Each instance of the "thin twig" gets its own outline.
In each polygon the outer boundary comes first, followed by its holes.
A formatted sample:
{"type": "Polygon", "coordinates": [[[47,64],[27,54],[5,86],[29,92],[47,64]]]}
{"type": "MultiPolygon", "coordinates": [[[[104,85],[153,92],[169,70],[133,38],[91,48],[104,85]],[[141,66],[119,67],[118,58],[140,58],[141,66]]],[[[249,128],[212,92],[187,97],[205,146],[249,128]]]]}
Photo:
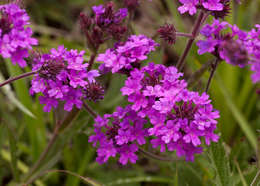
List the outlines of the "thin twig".
{"type": "Polygon", "coordinates": [[[191,75],[187,81],[188,82],[188,86],[191,87],[197,82],[198,82],[198,81],[204,73],[212,64],[212,62],[213,64],[215,60],[210,60],[208,61],[201,66],[201,68],[196,71],[191,75]]]}
{"type": "Polygon", "coordinates": [[[36,71],[32,71],[30,72],[24,73],[15,77],[12,77],[1,83],[0,82],[0,87],[1,87],[7,84],[12,83],[12,82],[26,77],[36,74],[38,71],[37,69],[36,71]]]}
{"type": "Polygon", "coordinates": [[[88,69],[86,70],[90,71],[91,70],[94,63],[95,57],[96,59],[97,54],[95,51],[91,56],[89,62],[88,61],[89,66],[88,64],[88,69]]]}
{"type": "Polygon", "coordinates": [[[255,185],[257,180],[258,180],[258,178],[260,175],[260,170],[259,170],[251,183],[250,186],[254,186],[255,185]]]}
{"type": "Polygon", "coordinates": [[[198,16],[191,33],[192,37],[188,40],[186,47],[183,53],[179,59],[177,64],[177,68],[181,71],[184,66],[185,62],[185,60],[192,46],[192,45],[200,30],[200,28],[203,23],[206,19],[207,18],[205,18],[207,14],[206,14],[202,11],[201,11],[198,16]]]}
{"type": "Polygon", "coordinates": [[[86,112],[89,112],[92,117],[95,118],[97,117],[97,115],[94,110],[90,107],[84,102],[83,103],[84,108],[88,111],[86,112]]]}
{"type": "Polygon", "coordinates": [[[207,85],[205,91],[207,93],[209,89],[210,85],[211,82],[217,68],[219,61],[220,60],[216,58],[214,63],[212,64],[212,68],[209,79],[208,80],[207,85]]]}
{"type": "Polygon", "coordinates": [[[188,33],[176,32],[176,36],[180,36],[190,38],[194,37],[191,35],[193,34],[188,33]]]}
{"type": "Polygon", "coordinates": [[[182,160],[181,158],[167,157],[163,156],[159,156],[150,152],[143,150],[145,149],[139,148],[139,152],[143,153],[145,156],[158,160],[163,161],[172,162],[182,160]]]}

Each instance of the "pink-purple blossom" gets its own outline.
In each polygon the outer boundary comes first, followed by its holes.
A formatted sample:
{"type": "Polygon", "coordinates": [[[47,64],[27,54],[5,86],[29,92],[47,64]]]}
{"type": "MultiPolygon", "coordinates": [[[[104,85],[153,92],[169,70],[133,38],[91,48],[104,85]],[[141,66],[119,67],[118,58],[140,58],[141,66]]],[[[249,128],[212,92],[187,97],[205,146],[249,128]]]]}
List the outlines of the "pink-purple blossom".
{"type": "Polygon", "coordinates": [[[253,71],[252,78],[254,83],[260,81],[260,38],[259,40],[260,32],[260,26],[256,25],[252,30],[248,32],[240,30],[236,25],[231,25],[226,22],[222,22],[218,20],[214,20],[211,25],[207,24],[202,28],[201,33],[205,38],[204,40],[200,40],[196,43],[199,48],[198,53],[203,54],[207,52],[211,53],[221,60],[225,60],[227,63],[241,67],[245,67],[245,66],[249,65],[251,70],[253,71]]]}
{"type": "Polygon", "coordinates": [[[37,40],[31,37],[32,35],[32,29],[26,25],[29,25],[29,17],[24,9],[21,9],[18,5],[14,3],[4,5],[0,5],[0,55],[4,58],[10,58],[13,64],[17,64],[21,67],[25,67],[26,63],[25,58],[29,57],[29,50],[31,50],[33,45],[37,45],[37,40]]]}
{"type": "Polygon", "coordinates": [[[166,67],[162,65],[157,65],[150,63],[141,69],[142,70],[135,69],[131,72],[130,77],[126,80],[125,85],[121,90],[122,94],[128,96],[128,101],[132,103],[131,108],[137,112],[142,118],[147,118],[151,124],[148,128],[149,136],[153,138],[151,142],[154,148],[160,146],[161,151],[165,151],[167,146],[168,151],[176,151],[177,156],[184,156],[188,160],[193,161],[195,153],[202,153],[202,148],[201,146],[203,139],[209,146],[211,141],[218,141],[218,136],[214,133],[219,115],[218,111],[215,110],[210,103],[209,96],[205,93],[199,95],[198,93],[187,90],[187,83],[183,80],[179,79],[182,77],[182,73],[179,73],[175,67],[166,67]]]}
{"type": "Polygon", "coordinates": [[[125,43],[121,45],[119,44],[115,46],[115,48],[108,49],[97,57],[97,61],[102,62],[103,62],[103,65],[99,68],[103,68],[105,67],[109,69],[111,69],[112,73],[116,73],[122,69],[133,69],[134,66],[139,64],[143,60],[147,59],[147,55],[152,51],[154,51],[156,46],[158,46],[158,44],[156,43],[151,39],[143,35],[131,35],[125,43]]]}
{"type": "Polygon", "coordinates": [[[49,54],[44,54],[39,57],[34,59],[33,70],[39,71],[34,76],[32,81],[32,85],[30,91],[31,94],[40,93],[44,94],[40,98],[40,103],[45,105],[43,110],[49,113],[52,107],[56,108],[59,101],[64,101],[64,109],[68,111],[72,110],[73,106],[76,106],[79,110],[82,106],[82,99],[86,97],[87,85],[95,82],[95,77],[100,76],[97,70],[86,71],[88,65],[83,59],[84,51],[70,50],[71,51],[66,50],[63,46],[59,46],[58,49],[51,49],[49,54]]]}
{"type": "Polygon", "coordinates": [[[94,129],[95,134],[89,137],[89,142],[93,142],[93,146],[98,148],[97,151],[97,160],[99,163],[103,163],[107,162],[110,157],[114,157],[119,154],[119,162],[124,165],[127,164],[128,161],[135,164],[138,158],[136,153],[138,150],[138,145],[142,145],[146,143],[146,136],[148,135],[147,131],[144,127],[147,121],[139,116],[138,116],[136,112],[132,110],[130,106],[124,107],[126,108],[117,107],[116,111],[112,114],[107,114],[102,117],[98,116],[95,120],[94,129]]]}
{"type": "Polygon", "coordinates": [[[198,53],[201,54],[208,52],[212,53],[214,55],[218,58],[225,61],[230,64],[240,66],[238,67],[243,67],[247,65],[248,63],[249,58],[247,49],[244,45],[244,42],[247,37],[247,33],[241,30],[235,25],[230,25],[229,23],[225,22],[221,22],[218,20],[214,20],[212,24],[211,25],[207,24],[202,28],[201,33],[205,38],[204,40],[200,40],[196,43],[199,48],[198,53]],[[229,29],[232,31],[228,32],[224,32],[228,30],[229,29]]]}
{"type": "Polygon", "coordinates": [[[209,11],[221,11],[223,10],[226,3],[226,1],[224,0],[180,0],[178,1],[182,4],[178,9],[181,14],[182,14],[186,12],[189,12],[190,15],[194,15],[197,11],[197,9],[202,8],[209,11]]]}

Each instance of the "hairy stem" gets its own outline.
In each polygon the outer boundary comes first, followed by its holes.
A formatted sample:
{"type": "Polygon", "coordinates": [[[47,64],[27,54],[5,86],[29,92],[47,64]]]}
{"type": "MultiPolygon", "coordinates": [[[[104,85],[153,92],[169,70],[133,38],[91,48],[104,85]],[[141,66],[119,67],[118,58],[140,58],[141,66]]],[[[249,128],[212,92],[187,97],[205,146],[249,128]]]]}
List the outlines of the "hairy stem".
{"type": "Polygon", "coordinates": [[[200,30],[200,28],[203,23],[206,19],[207,14],[206,14],[202,11],[201,11],[198,16],[191,33],[192,37],[189,39],[186,45],[186,47],[184,51],[179,59],[177,64],[177,68],[181,71],[183,69],[185,62],[185,60],[192,46],[192,45],[200,30]]]}
{"type": "Polygon", "coordinates": [[[191,35],[193,34],[188,33],[176,32],[176,36],[180,36],[190,38],[194,37],[191,35]]]}
{"type": "Polygon", "coordinates": [[[95,57],[96,59],[97,54],[95,51],[91,56],[89,62],[88,61],[89,65],[87,69],[89,72],[91,70],[94,63],[95,57]]]}
{"type": "Polygon", "coordinates": [[[198,81],[202,76],[207,69],[209,69],[209,68],[215,60],[210,60],[208,61],[201,66],[201,68],[196,71],[191,75],[187,81],[188,83],[188,87],[193,87],[198,81]]]}
{"type": "Polygon", "coordinates": [[[139,148],[139,152],[140,152],[146,156],[156,160],[171,162],[182,160],[183,159],[171,157],[159,156],[150,152],[143,150],[145,149],[139,148]]]}
{"type": "Polygon", "coordinates": [[[250,186],[254,186],[257,182],[257,181],[260,176],[260,170],[259,170],[251,183],[250,186]]]}
{"type": "Polygon", "coordinates": [[[37,73],[39,71],[33,71],[29,72],[19,75],[15,77],[12,77],[1,83],[0,82],[0,87],[1,87],[7,84],[11,83],[15,81],[23,78],[28,77],[37,73]]]}
{"type": "Polygon", "coordinates": [[[205,91],[207,93],[209,89],[210,85],[211,82],[217,68],[219,61],[220,60],[216,58],[215,62],[212,64],[212,67],[209,79],[208,80],[207,85],[205,91]]]}
{"type": "Polygon", "coordinates": [[[90,112],[90,115],[94,118],[98,117],[97,116],[97,115],[94,110],[90,107],[88,105],[88,103],[87,105],[84,101],[83,104],[83,105],[85,109],[86,109],[89,114],[90,112]]]}

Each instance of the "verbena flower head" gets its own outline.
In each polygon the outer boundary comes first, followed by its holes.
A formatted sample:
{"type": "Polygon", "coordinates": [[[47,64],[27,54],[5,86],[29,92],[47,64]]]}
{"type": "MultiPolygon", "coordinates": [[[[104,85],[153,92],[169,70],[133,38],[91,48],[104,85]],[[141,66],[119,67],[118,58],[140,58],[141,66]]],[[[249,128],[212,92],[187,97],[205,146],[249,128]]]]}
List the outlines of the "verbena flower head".
{"type": "Polygon", "coordinates": [[[217,142],[218,136],[214,134],[217,122],[215,119],[219,117],[218,111],[214,110],[210,102],[209,97],[205,92],[201,96],[196,92],[187,91],[187,83],[183,80],[178,79],[183,75],[174,67],[166,67],[162,65],[156,65],[150,62],[149,65],[140,70],[134,69],[131,73],[130,77],[126,80],[125,85],[121,90],[122,94],[128,96],[128,101],[133,103],[131,108],[137,112],[143,118],[147,118],[152,125],[153,126],[148,128],[149,136],[153,138],[151,142],[154,148],[161,146],[161,151],[165,151],[167,145],[168,151],[176,151],[177,156],[184,156],[188,160],[194,160],[194,154],[202,152],[201,144],[204,139],[207,145],[209,145],[211,141],[217,142]]]}
{"type": "Polygon", "coordinates": [[[128,70],[133,69],[133,66],[137,65],[142,61],[146,59],[147,59],[147,55],[152,51],[154,51],[156,46],[158,46],[158,44],[156,43],[151,39],[143,35],[131,35],[125,43],[121,45],[119,44],[116,45],[115,48],[109,49],[107,49],[105,53],[101,54],[97,57],[97,61],[103,62],[103,65],[99,68],[103,68],[105,67],[111,69],[112,73],[115,73],[123,69],[127,69],[128,70]]]}
{"type": "MultiPolygon", "coordinates": [[[[210,102],[209,97],[205,92],[200,96],[197,92],[193,92],[185,90],[179,93],[178,99],[173,106],[168,104],[167,103],[167,107],[162,108],[168,100],[169,104],[172,100],[166,97],[160,98],[160,100],[156,101],[152,108],[156,109],[160,114],[160,119],[155,122],[152,119],[151,122],[154,126],[149,129],[149,136],[156,136],[156,138],[150,141],[152,142],[154,148],[160,146],[161,151],[165,151],[165,147],[166,145],[169,151],[176,151],[177,156],[184,156],[188,160],[194,161],[194,154],[201,153],[203,149],[201,145],[203,139],[208,146],[212,142],[210,141],[217,142],[219,137],[214,132],[216,128],[217,121],[216,120],[219,116],[218,111],[214,110],[210,102]]],[[[148,117],[153,117],[153,113],[149,114],[148,112],[148,117]]]]}
{"type": "Polygon", "coordinates": [[[51,49],[49,54],[44,54],[34,60],[33,66],[33,70],[38,70],[38,73],[34,75],[32,82],[32,86],[30,90],[30,94],[40,93],[40,92],[44,95],[40,97],[40,103],[45,104],[44,109],[45,112],[49,112],[54,106],[54,108],[58,106],[58,101],[65,101],[64,108],[65,110],[70,111],[74,105],[78,108],[81,108],[82,104],[82,99],[86,96],[85,92],[88,91],[87,86],[95,81],[95,77],[99,76],[98,70],[92,70],[88,72],[85,68],[89,65],[83,63],[83,59],[84,51],[79,52],[79,54],[77,50],[73,50],[67,51],[63,46],[59,46],[58,49],[51,49]]]}
{"type": "Polygon", "coordinates": [[[221,22],[215,19],[211,25],[207,24],[202,28],[201,33],[205,38],[205,40],[200,40],[196,43],[199,48],[198,53],[201,54],[208,52],[212,53],[214,55],[219,58],[219,59],[224,60],[228,63],[234,65],[238,65],[239,67],[243,67],[247,64],[249,59],[248,52],[247,48],[244,45],[244,41],[247,37],[247,33],[241,30],[235,25],[233,26],[226,22],[221,22]],[[231,30],[228,32],[226,31],[231,30]]]}
{"type": "Polygon", "coordinates": [[[107,114],[102,117],[98,116],[95,120],[94,129],[95,134],[89,137],[89,142],[93,142],[93,146],[98,147],[97,154],[97,162],[102,163],[107,162],[110,157],[115,157],[118,153],[119,157],[119,162],[124,165],[128,162],[135,163],[138,158],[136,154],[138,150],[138,145],[142,145],[146,143],[145,137],[148,135],[147,131],[148,130],[144,128],[144,124],[146,124],[146,120],[138,116],[136,112],[132,110],[130,106],[128,106],[125,108],[118,107],[113,114],[107,114]]]}
{"type": "Polygon", "coordinates": [[[189,12],[190,15],[194,15],[197,11],[198,8],[201,8],[210,11],[222,11],[225,5],[225,2],[222,0],[179,0],[182,5],[178,9],[181,14],[186,13],[184,12],[189,12]]]}
{"type": "Polygon", "coordinates": [[[150,109],[155,102],[155,100],[168,95],[170,91],[171,92],[176,95],[171,97],[171,102],[167,103],[174,105],[175,100],[177,100],[179,92],[186,88],[187,84],[185,81],[177,79],[182,76],[182,73],[178,73],[176,67],[171,67],[167,68],[163,65],[156,65],[153,63],[149,63],[148,66],[143,67],[141,70],[135,69],[130,73],[130,77],[126,80],[125,85],[121,90],[122,94],[128,96],[128,101],[133,103],[132,108],[133,110],[137,111],[141,110],[146,111],[146,107],[150,109]]]}
{"type": "Polygon", "coordinates": [[[4,58],[11,58],[12,63],[15,64],[17,63],[20,67],[25,67],[27,62],[23,59],[29,56],[28,50],[32,50],[32,45],[37,45],[37,40],[31,37],[32,36],[32,32],[31,28],[25,26],[29,25],[29,17],[24,9],[21,9],[18,5],[14,3],[4,5],[0,5],[0,55],[4,58]]]}

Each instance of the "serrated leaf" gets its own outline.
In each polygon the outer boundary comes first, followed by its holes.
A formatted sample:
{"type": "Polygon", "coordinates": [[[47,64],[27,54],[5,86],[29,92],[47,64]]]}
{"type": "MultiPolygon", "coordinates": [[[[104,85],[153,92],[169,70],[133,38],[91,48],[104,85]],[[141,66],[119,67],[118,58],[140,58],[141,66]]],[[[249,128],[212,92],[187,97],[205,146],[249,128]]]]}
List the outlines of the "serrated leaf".
{"type": "Polygon", "coordinates": [[[221,139],[218,143],[212,143],[209,149],[209,156],[213,166],[216,172],[216,184],[219,186],[227,186],[231,185],[230,175],[231,176],[229,161],[226,154],[222,141],[221,139]]]}

